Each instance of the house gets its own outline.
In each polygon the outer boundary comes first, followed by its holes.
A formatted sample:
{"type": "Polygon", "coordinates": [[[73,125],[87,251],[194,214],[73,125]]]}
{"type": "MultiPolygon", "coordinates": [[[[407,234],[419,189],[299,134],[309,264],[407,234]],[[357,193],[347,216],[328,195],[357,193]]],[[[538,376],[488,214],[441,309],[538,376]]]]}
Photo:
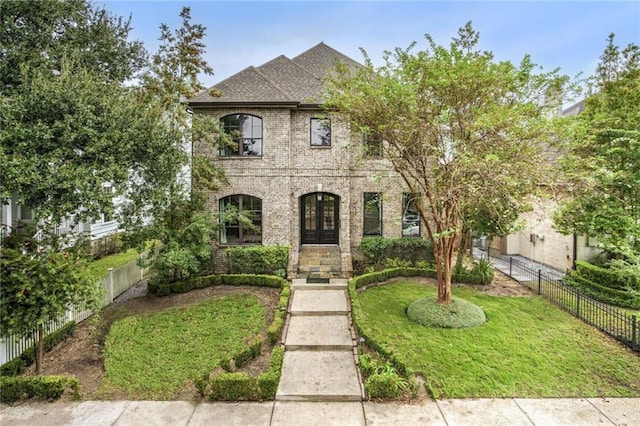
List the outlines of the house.
{"type": "MultiPolygon", "coordinates": [[[[57,236],[69,236],[72,244],[78,234],[86,235],[92,245],[99,241],[104,239],[117,232],[120,225],[115,214],[110,216],[105,213],[98,218],[86,221],[75,223],[71,217],[55,226],[54,231],[57,236]]],[[[13,232],[33,232],[36,239],[39,239],[40,233],[36,230],[35,210],[28,206],[22,205],[18,202],[17,197],[13,196],[6,204],[2,204],[0,211],[0,241],[13,232]]],[[[117,207],[122,201],[122,197],[114,197],[114,205],[117,207]]],[[[104,191],[112,192],[113,188],[107,184],[102,187],[104,191]]]]}
{"type": "MultiPolygon", "coordinates": [[[[555,230],[553,224],[553,214],[559,207],[558,201],[550,197],[547,198],[537,198],[532,201],[533,210],[520,216],[519,220],[526,224],[520,231],[504,237],[495,238],[487,244],[495,253],[511,256],[520,256],[551,267],[563,272],[574,268],[576,260],[589,260],[601,253],[601,249],[596,238],[582,235],[563,235],[555,230]]],[[[562,116],[572,116],[584,111],[585,105],[583,100],[561,111],[562,116]]]]}
{"type": "Polygon", "coordinates": [[[207,206],[211,211],[222,212],[233,206],[250,218],[254,226],[248,227],[238,223],[224,223],[219,242],[222,246],[237,245],[286,245],[290,247],[288,277],[320,275],[349,276],[352,272],[352,254],[364,236],[404,237],[420,237],[422,233],[420,221],[404,184],[381,154],[381,141],[350,129],[347,125],[328,115],[322,107],[323,79],[338,60],[354,68],[361,65],[322,42],[292,59],[282,55],[257,67],[250,66],[212,87],[222,93],[222,97],[212,97],[207,90],[187,102],[194,114],[209,114],[219,119],[224,130],[232,136],[234,143],[213,153],[194,141],[194,152],[205,156],[224,169],[230,184],[216,192],[207,192],[207,206]]]}

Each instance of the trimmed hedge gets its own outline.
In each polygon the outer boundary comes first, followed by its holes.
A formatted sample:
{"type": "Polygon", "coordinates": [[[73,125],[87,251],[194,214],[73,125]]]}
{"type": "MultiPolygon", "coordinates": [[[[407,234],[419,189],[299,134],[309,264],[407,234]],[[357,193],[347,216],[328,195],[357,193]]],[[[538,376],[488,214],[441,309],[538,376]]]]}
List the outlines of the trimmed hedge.
{"type": "Polygon", "coordinates": [[[169,283],[148,283],[148,291],[159,296],[165,296],[176,293],[185,293],[195,289],[218,285],[246,285],[261,286],[279,288],[284,286],[285,280],[279,276],[267,275],[258,275],[244,274],[240,275],[228,274],[210,275],[196,278],[192,280],[169,283]]]}
{"type": "MultiPolygon", "coordinates": [[[[391,268],[380,271],[364,274],[351,279],[357,288],[373,283],[383,282],[396,277],[407,277],[420,276],[434,278],[438,277],[436,269],[431,268],[401,267],[399,268],[391,268]]],[[[476,284],[484,284],[486,280],[485,276],[475,274],[471,271],[466,270],[462,272],[457,272],[452,275],[452,282],[476,284]]]]}
{"type": "MultiPolygon", "coordinates": [[[[23,352],[20,356],[6,363],[0,367],[0,376],[16,376],[22,373],[26,368],[34,363],[36,358],[36,346],[34,345],[23,352]]],[[[44,342],[44,351],[48,352],[60,342],[73,334],[76,323],[72,321],[45,337],[44,342]]]]}
{"type": "Polygon", "coordinates": [[[6,377],[0,377],[0,402],[8,403],[24,399],[36,398],[42,400],[55,400],[60,398],[63,394],[66,388],[69,388],[74,399],[79,399],[79,381],[75,378],[63,376],[26,376],[6,377]]]}
{"type": "Polygon", "coordinates": [[[228,372],[232,372],[236,368],[244,366],[247,362],[256,357],[260,354],[262,348],[263,340],[262,336],[258,336],[251,340],[248,345],[245,349],[235,354],[231,359],[225,360],[220,363],[221,368],[228,372]]]}
{"type": "Polygon", "coordinates": [[[629,287],[640,291],[640,282],[635,276],[630,274],[625,277],[621,277],[614,271],[610,269],[597,266],[581,260],[576,260],[576,270],[579,275],[585,279],[598,284],[601,286],[619,290],[625,290],[629,287]]]}
{"type": "Polygon", "coordinates": [[[609,304],[625,308],[636,309],[640,309],[640,292],[631,292],[605,286],[589,280],[582,276],[577,272],[571,272],[565,276],[563,281],[568,285],[579,288],[585,295],[589,296],[598,301],[609,304]]]}
{"type": "Polygon", "coordinates": [[[277,275],[284,278],[287,270],[289,253],[289,247],[276,245],[274,246],[229,247],[225,250],[227,258],[229,262],[229,266],[231,274],[262,274],[277,275]]]}
{"type": "Polygon", "coordinates": [[[252,377],[244,373],[222,373],[210,379],[208,385],[201,382],[196,384],[200,390],[205,390],[208,386],[210,390],[207,398],[212,401],[249,401],[270,400],[274,398],[280,378],[284,354],[284,349],[281,347],[275,347],[271,355],[270,366],[267,372],[263,373],[257,377],[252,377]]]}
{"type": "Polygon", "coordinates": [[[431,243],[428,239],[418,238],[397,238],[389,239],[382,237],[364,237],[360,243],[359,248],[365,257],[372,263],[376,263],[386,259],[399,259],[409,261],[413,264],[422,261],[433,263],[434,259],[431,243]]]}
{"type": "Polygon", "coordinates": [[[286,282],[281,292],[281,293],[276,312],[274,314],[274,318],[270,326],[268,327],[267,332],[268,339],[270,344],[276,344],[282,332],[287,312],[289,302],[290,294],[290,286],[286,282]]]}

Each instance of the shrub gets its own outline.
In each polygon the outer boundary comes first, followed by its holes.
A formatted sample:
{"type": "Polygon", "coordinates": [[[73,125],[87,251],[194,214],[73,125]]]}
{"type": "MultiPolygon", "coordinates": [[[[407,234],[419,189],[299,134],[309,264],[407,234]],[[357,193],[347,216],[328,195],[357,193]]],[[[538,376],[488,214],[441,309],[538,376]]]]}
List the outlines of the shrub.
{"type": "Polygon", "coordinates": [[[166,282],[148,282],[148,291],[159,296],[165,296],[174,293],[183,293],[188,292],[196,288],[202,288],[210,286],[223,284],[228,285],[249,285],[271,287],[277,288],[283,286],[286,281],[282,278],[277,276],[263,275],[252,275],[247,274],[243,275],[210,275],[196,278],[188,281],[166,282]]]}
{"type": "Polygon", "coordinates": [[[432,264],[434,260],[431,244],[428,239],[416,238],[401,238],[389,239],[381,237],[367,237],[362,239],[359,248],[367,263],[372,264],[385,264],[387,259],[395,259],[395,262],[403,261],[409,263],[395,266],[414,266],[419,262],[432,264]]]}
{"type": "Polygon", "coordinates": [[[365,391],[370,398],[396,398],[408,392],[415,396],[417,393],[417,383],[400,375],[391,361],[381,362],[379,358],[373,359],[370,355],[366,354],[359,357],[359,363],[361,372],[366,376],[365,383],[365,391]]]}
{"type": "Polygon", "coordinates": [[[484,311],[478,306],[459,298],[453,297],[450,303],[446,305],[442,305],[436,302],[436,298],[428,297],[412,302],[407,309],[407,315],[411,320],[427,327],[448,328],[465,328],[478,326],[486,322],[486,317],[484,311]]]}
{"type": "Polygon", "coordinates": [[[621,271],[594,265],[584,261],[576,260],[576,272],[585,279],[598,284],[601,286],[619,290],[625,290],[629,288],[640,290],[640,280],[632,273],[621,273],[621,271]]]}
{"type": "Polygon", "coordinates": [[[231,274],[267,274],[281,276],[283,279],[288,265],[289,247],[276,245],[274,246],[231,247],[226,249],[226,254],[229,260],[230,270],[231,274]]]}
{"type": "Polygon", "coordinates": [[[215,377],[210,383],[210,389],[209,400],[214,401],[229,401],[252,400],[258,399],[258,391],[257,379],[249,376],[245,373],[223,373],[215,377]]]}
{"type": "Polygon", "coordinates": [[[579,288],[584,294],[596,300],[609,304],[621,307],[633,309],[640,309],[640,292],[631,290],[627,291],[611,288],[589,280],[585,278],[574,270],[564,277],[563,281],[568,285],[579,288]]]}
{"type": "Polygon", "coordinates": [[[66,388],[70,389],[74,398],[79,399],[78,391],[79,387],[79,383],[77,379],[64,376],[34,376],[32,377],[20,376],[14,377],[0,377],[0,389],[3,389],[0,393],[0,402],[12,402],[24,399],[36,398],[43,400],[55,400],[60,398],[64,392],[66,388]]]}
{"type": "Polygon", "coordinates": [[[227,401],[254,400],[260,400],[273,399],[277,390],[280,378],[284,354],[284,349],[281,347],[275,347],[272,352],[268,371],[257,377],[251,377],[244,373],[223,373],[209,379],[208,374],[196,379],[195,384],[201,394],[205,393],[207,388],[211,389],[207,399],[214,401],[222,400],[227,401]]]}

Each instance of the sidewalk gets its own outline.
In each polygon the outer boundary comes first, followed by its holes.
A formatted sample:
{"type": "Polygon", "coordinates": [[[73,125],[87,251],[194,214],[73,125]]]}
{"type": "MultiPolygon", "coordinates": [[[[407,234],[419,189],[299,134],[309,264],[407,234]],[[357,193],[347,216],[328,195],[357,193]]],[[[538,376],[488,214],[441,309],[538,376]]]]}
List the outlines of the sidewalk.
{"type": "Polygon", "coordinates": [[[94,401],[67,403],[28,402],[17,406],[0,405],[0,425],[22,426],[76,425],[80,426],[123,425],[283,425],[478,425],[538,425],[542,426],[563,425],[571,426],[586,425],[640,425],[640,399],[626,398],[594,399],[465,399],[430,401],[414,405],[395,403],[351,402],[319,402],[281,401],[258,403],[196,403],[180,401],[94,401]]]}
{"type": "Polygon", "coordinates": [[[364,394],[362,383],[357,367],[356,335],[352,327],[346,279],[333,279],[327,284],[309,284],[302,279],[293,281],[291,302],[283,336],[285,351],[281,378],[275,401],[238,403],[171,401],[94,401],[63,403],[26,402],[15,406],[0,405],[0,425],[46,426],[51,425],[201,425],[467,425],[640,425],[640,399],[629,398],[551,399],[483,399],[429,400],[417,404],[363,402],[364,394]]]}

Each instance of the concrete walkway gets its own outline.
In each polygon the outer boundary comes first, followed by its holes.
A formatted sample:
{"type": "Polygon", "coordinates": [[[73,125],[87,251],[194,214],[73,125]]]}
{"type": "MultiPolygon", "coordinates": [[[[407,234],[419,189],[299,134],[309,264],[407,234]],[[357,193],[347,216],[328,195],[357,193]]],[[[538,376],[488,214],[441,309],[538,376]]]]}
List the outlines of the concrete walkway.
{"type": "Polygon", "coordinates": [[[289,314],[284,333],[285,354],[281,381],[274,401],[244,403],[169,401],[102,401],[70,402],[27,402],[14,406],[0,405],[0,425],[31,426],[70,425],[94,426],[105,425],[308,425],[509,425],[640,425],[640,399],[629,398],[551,399],[483,399],[429,400],[415,404],[363,402],[363,391],[356,363],[355,334],[351,326],[350,307],[345,280],[333,280],[327,285],[307,284],[305,280],[294,280],[289,314]]]}

